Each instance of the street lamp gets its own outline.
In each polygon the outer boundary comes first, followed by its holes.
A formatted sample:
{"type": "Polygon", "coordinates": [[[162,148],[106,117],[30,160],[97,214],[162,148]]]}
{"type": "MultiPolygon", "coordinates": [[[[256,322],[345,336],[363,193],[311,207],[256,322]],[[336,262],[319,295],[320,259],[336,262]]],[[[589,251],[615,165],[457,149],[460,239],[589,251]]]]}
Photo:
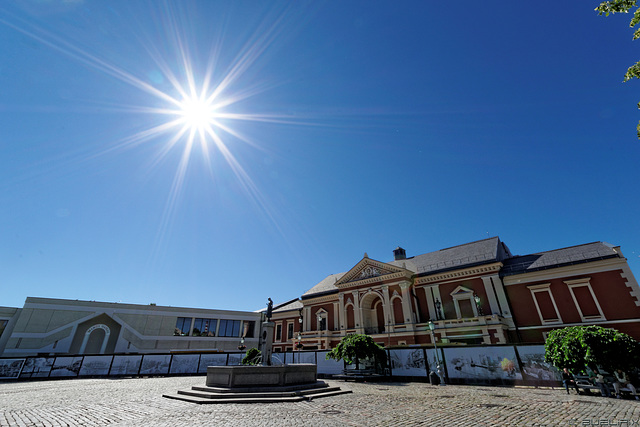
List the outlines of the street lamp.
{"type": "Polygon", "coordinates": [[[240,341],[240,346],[239,344],[238,348],[240,351],[244,351],[246,348],[245,344],[245,340],[243,336],[240,341]]]}
{"type": "Polygon", "coordinates": [[[438,298],[437,297],[435,301],[436,313],[436,320],[441,320],[441,305],[442,305],[438,298]]]}
{"type": "Polygon", "coordinates": [[[477,308],[478,316],[483,316],[483,313],[481,305],[481,299],[478,295],[474,293],[473,296],[475,303],[477,308]]]}
{"type": "Polygon", "coordinates": [[[444,378],[441,365],[440,366],[440,361],[438,353],[435,335],[434,331],[436,326],[432,321],[429,321],[428,324],[429,329],[431,333],[433,344],[434,342],[434,348],[436,355],[436,371],[440,380],[440,385],[445,385],[444,378]]]}

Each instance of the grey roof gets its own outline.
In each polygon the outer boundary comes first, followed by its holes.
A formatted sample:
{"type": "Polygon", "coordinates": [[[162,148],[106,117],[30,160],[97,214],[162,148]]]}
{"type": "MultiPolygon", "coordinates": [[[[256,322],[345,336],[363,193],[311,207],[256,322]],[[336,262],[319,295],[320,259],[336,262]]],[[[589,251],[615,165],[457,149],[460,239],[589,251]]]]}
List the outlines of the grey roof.
{"type": "Polygon", "coordinates": [[[594,242],[565,248],[543,252],[522,256],[517,256],[504,261],[504,266],[501,273],[504,276],[519,274],[540,270],[587,262],[621,256],[613,246],[605,242],[594,242]]]}
{"type": "Polygon", "coordinates": [[[500,261],[506,258],[510,255],[507,248],[500,241],[498,237],[491,237],[491,238],[443,249],[437,251],[424,254],[403,260],[394,261],[389,263],[400,267],[404,267],[418,274],[431,274],[436,272],[462,268],[489,262],[500,261]]]}
{"type": "Polygon", "coordinates": [[[336,282],[346,274],[346,272],[334,274],[328,276],[320,282],[303,294],[301,298],[309,297],[310,295],[314,295],[334,292],[337,291],[337,287],[335,285],[336,282]]]}
{"type": "Polygon", "coordinates": [[[281,312],[293,310],[298,310],[302,308],[303,308],[303,304],[299,299],[295,299],[277,307],[278,308],[274,308],[273,312],[281,312]]]}

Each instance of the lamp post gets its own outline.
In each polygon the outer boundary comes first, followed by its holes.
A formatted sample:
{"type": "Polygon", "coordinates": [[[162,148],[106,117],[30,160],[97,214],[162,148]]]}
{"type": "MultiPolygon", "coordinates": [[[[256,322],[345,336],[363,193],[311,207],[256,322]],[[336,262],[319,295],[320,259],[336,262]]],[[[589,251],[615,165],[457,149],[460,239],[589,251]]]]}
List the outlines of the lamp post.
{"type": "Polygon", "coordinates": [[[441,365],[440,366],[440,361],[438,353],[435,335],[434,331],[436,325],[431,321],[429,321],[428,324],[431,334],[434,345],[434,349],[436,354],[436,373],[437,373],[440,380],[440,385],[445,385],[444,378],[441,365]]]}
{"type": "Polygon", "coordinates": [[[298,363],[300,363],[300,352],[303,346],[301,342],[302,337],[300,331],[297,336],[298,342],[296,345],[296,347],[298,350],[298,363]]]}

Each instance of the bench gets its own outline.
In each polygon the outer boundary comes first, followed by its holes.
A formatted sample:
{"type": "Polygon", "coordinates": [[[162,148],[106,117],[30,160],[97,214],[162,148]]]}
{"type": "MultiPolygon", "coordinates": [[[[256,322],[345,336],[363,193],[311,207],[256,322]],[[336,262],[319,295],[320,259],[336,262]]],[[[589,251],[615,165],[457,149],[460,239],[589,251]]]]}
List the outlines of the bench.
{"type": "Polygon", "coordinates": [[[379,374],[373,369],[344,369],[341,375],[333,375],[333,378],[338,379],[342,379],[346,381],[352,380],[353,381],[359,381],[363,380],[379,378],[383,377],[383,375],[379,374]]]}

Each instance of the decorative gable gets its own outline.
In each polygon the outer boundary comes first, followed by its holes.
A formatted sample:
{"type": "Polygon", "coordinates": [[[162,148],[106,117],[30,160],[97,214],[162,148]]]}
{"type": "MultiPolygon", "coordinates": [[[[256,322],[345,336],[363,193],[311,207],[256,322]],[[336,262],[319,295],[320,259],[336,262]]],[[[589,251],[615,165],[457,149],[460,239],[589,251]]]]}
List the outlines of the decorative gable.
{"type": "Polygon", "coordinates": [[[411,277],[412,272],[406,269],[367,258],[366,253],[364,258],[336,282],[335,286],[339,288],[343,288],[361,284],[366,284],[388,279],[411,277]]]}
{"type": "Polygon", "coordinates": [[[461,296],[466,296],[473,295],[473,290],[463,286],[459,286],[453,290],[450,294],[452,297],[461,296]]]}

